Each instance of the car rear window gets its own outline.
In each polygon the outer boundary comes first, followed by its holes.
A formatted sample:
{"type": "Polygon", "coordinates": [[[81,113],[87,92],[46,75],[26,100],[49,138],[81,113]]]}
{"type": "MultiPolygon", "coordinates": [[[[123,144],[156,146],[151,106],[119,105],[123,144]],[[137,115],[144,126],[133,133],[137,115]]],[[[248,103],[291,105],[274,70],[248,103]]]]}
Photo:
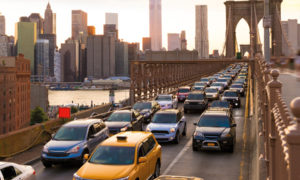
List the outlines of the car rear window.
{"type": "Polygon", "coordinates": [[[235,88],[243,88],[243,86],[241,85],[233,85],[230,87],[235,88]]]}
{"type": "Polygon", "coordinates": [[[190,90],[186,88],[182,89],[179,89],[178,92],[181,93],[186,93],[190,92],[190,90]]]}
{"type": "Polygon", "coordinates": [[[135,151],[135,147],[129,147],[109,146],[99,146],[93,154],[90,160],[88,161],[91,163],[99,164],[112,165],[127,165],[132,164],[134,163],[135,151]]]}
{"type": "Polygon", "coordinates": [[[190,100],[203,100],[205,98],[204,94],[199,94],[201,93],[197,94],[189,94],[187,99],[190,100]]]}
{"type": "Polygon", "coordinates": [[[215,107],[228,108],[230,107],[230,103],[227,101],[213,101],[211,105],[211,107],[215,107]]]}
{"type": "Polygon", "coordinates": [[[138,110],[147,109],[151,109],[151,103],[149,102],[137,102],[139,103],[135,103],[133,107],[133,109],[138,110]]]}
{"type": "Polygon", "coordinates": [[[208,93],[215,93],[219,90],[215,89],[205,89],[205,92],[208,93]]]}
{"type": "Polygon", "coordinates": [[[237,92],[226,92],[225,91],[224,96],[231,97],[238,97],[238,96],[237,92]]]}
{"type": "Polygon", "coordinates": [[[172,99],[172,97],[170,96],[157,96],[155,100],[158,101],[171,101],[172,99]]]}
{"type": "Polygon", "coordinates": [[[226,128],[230,127],[229,118],[228,116],[224,116],[210,115],[205,115],[201,117],[198,123],[198,126],[201,127],[226,127],[226,128]]]}
{"type": "Polygon", "coordinates": [[[177,117],[175,113],[170,114],[164,113],[158,113],[156,114],[155,114],[152,120],[152,123],[177,123],[176,117],[177,119],[177,117]]]}

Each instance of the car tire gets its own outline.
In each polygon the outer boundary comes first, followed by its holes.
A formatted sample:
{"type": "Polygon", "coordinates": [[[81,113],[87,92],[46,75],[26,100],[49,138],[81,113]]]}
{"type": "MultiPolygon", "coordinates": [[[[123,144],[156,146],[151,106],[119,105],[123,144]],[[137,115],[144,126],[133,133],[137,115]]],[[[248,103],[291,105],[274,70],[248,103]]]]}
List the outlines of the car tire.
{"type": "Polygon", "coordinates": [[[233,153],[234,151],[234,145],[231,145],[228,149],[228,151],[229,153],[233,153]]]}
{"type": "Polygon", "coordinates": [[[185,122],[183,133],[182,131],[182,135],[185,136],[186,136],[187,127],[185,126],[187,126],[185,122]]]}
{"type": "Polygon", "coordinates": [[[186,109],[184,109],[184,113],[186,113],[187,115],[188,111],[187,109],[186,109]]]}
{"type": "Polygon", "coordinates": [[[156,178],[160,176],[160,165],[159,161],[157,161],[154,172],[153,177],[156,178]]]}
{"type": "Polygon", "coordinates": [[[177,131],[174,141],[175,144],[179,144],[180,140],[180,135],[177,131]]]}
{"type": "Polygon", "coordinates": [[[43,164],[45,168],[51,168],[52,167],[52,163],[46,161],[42,161],[42,165],[43,164]]]}
{"type": "Polygon", "coordinates": [[[194,151],[198,151],[199,150],[198,147],[192,146],[192,150],[194,151]]]}

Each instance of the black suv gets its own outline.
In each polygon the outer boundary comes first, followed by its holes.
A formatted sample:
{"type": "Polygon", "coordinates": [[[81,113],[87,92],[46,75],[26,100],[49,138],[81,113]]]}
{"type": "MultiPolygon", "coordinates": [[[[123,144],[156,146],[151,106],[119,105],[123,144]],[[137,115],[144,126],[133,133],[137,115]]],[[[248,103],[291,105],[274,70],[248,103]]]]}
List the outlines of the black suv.
{"type": "Polygon", "coordinates": [[[206,95],[204,91],[195,91],[188,94],[187,98],[184,103],[184,111],[186,114],[188,110],[198,110],[203,111],[207,108],[208,104],[208,99],[207,101],[206,95]]]}
{"type": "Polygon", "coordinates": [[[132,110],[118,110],[114,112],[113,112],[105,122],[105,123],[109,130],[110,135],[113,135],[118,133],[122,131],[142,131],[142,126],[144,117],[136,111],[132,110]]]}
{"type": "Polygon", "coordinates": [[[142,115],[144,116],[144,122],[150,123],[148,122],[150,122],[152,117],[155,113],[156,112],[159,110],[160,110],[160,105],[155,101],[140,101],[138,102],[137,102],[133,105],[133,109],[138,112],[142,115]]]}
{"type": "Polygon", "coordinates": [[[230,103],[233,107],[237,107],[240,108],[241,106],[241,102],[240,97],[238,91],[234,90],[226,90],[223,94],[221,100],[225,100],[230,102],[230,103]]]}
{"type": "Polygon", "coordinates": [[[196,127],[195,131],[193,135],[193,151],[198,151],[199,149],[204,150],[225,150],[233,153],[236,139],[236,125],[231,115],[230,111],[226,110],[207,110],[200,116],[200,120],[196,123],[193,123],[196,127]]]}

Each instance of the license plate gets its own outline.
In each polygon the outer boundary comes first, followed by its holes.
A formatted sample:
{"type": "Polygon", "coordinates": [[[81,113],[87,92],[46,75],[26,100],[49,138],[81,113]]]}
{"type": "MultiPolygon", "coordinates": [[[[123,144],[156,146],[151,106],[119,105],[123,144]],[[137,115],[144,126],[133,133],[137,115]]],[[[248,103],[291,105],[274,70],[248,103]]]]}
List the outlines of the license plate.
{"type": "Polygon", "coordinates": [[[209,143],[206,145],[211,146],[215,146],[215,143],[209,143]]]}

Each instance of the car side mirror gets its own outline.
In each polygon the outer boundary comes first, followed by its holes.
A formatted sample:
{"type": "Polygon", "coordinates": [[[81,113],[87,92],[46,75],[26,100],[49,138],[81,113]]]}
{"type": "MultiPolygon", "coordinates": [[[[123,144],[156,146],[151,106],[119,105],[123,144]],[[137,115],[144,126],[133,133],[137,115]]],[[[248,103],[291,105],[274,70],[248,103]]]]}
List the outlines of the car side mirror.
{"type": "Polygon", "coordinates": [[[231,127],[236,127],[237,125],[236,124],[232,124],[231,127]]]}
{"type": "Polygon", "coordinates": [[[197,126],[197,123],[195,122],[194,121],[193,125],[197,126]]]}
{"type": "Polygon", "coordinates": [[[145,163],[147,160],[147,158],[145,157],[140,157],[138,162],[141,163],[145,163]]]}
{"type": "Polygon", "coordinates": [[[84,154],[84,160],[88,160],[89,156],[89,154],[84,154]]]}

